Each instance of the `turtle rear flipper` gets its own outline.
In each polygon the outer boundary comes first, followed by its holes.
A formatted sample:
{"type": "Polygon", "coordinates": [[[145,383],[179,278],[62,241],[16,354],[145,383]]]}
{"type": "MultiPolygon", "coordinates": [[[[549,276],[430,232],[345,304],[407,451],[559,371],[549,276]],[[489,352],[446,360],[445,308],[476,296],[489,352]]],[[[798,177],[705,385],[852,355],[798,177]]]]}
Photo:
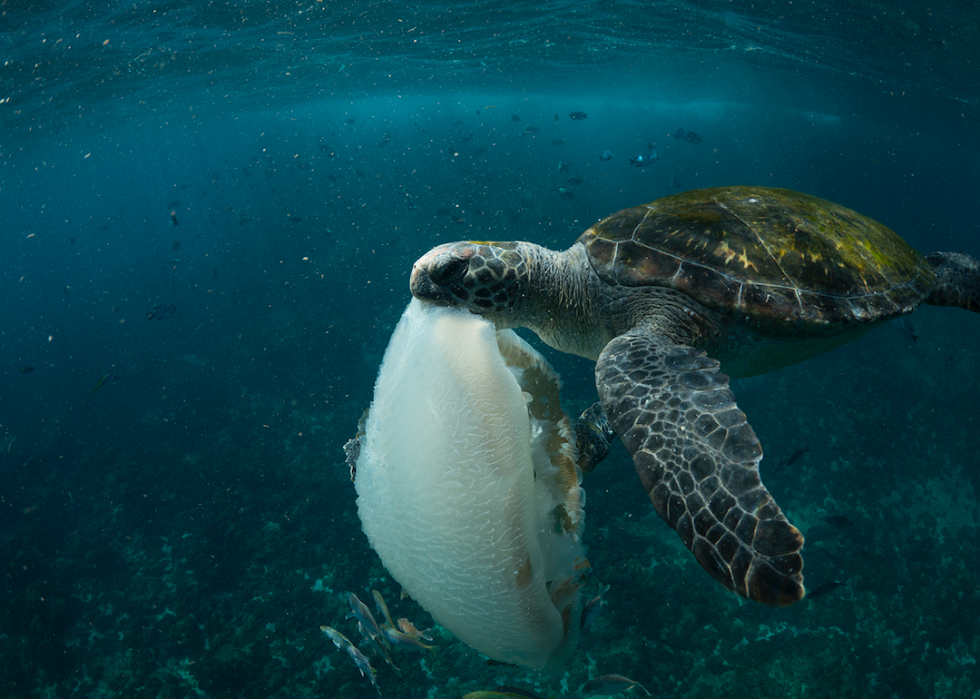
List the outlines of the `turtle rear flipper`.
{"type": "Polygon", "coordinates": [[[757,469],[763,453],[759,441],[736,402],[718,362],[689,347],[673,344],[641,328],[613,339],[602,352],[596,366],[596,381],[602,405],[613,429],[633,456],[634,464],[658,514],[673,527],[707,572],[730,591],[770,606],[786,606],[804,597],[801,550],[804,537],[786,518],[762,484],[757,469]]]}
{"type": "Polygon", "coordinates": [[[953,306],[980,313],[980,261],[964,253],[952,252],[935,252],[928,255],[927,259],[937,273],[937,286],[926,299],[927,303],[938,306],[953,306]]]}

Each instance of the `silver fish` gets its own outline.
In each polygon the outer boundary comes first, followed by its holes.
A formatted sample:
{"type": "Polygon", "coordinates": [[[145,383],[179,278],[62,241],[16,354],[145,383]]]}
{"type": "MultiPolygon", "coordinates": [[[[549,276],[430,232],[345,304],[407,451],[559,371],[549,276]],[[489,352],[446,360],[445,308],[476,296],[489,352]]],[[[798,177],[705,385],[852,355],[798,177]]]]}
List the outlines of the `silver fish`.
{"type": "Polygon", "coordinates": [[[353,612],[347,618],[356,618],[370,633],[376,637],[382,635],[379,625],[368,607],[353,593],[349,593],[348,602],[353,612]]]}
{"type": "Polygon", "coordinates": [[[387,639],[382,633],[376,636],[366,629],[362,623],[358,622],[358,629],[362,636],[367,641],[374,652],[381,657],[400,675],[401,673],[400,669],[394,664],[388,651],[389,644],[387,639]]]}
{"type": "Polygon", "coordinates": [[[622,693],[630,689],[635,686],[640,687],[647,696],[652,696],[640,683],[621,675],[611,674],[602,676],[598,678],[590,680],[583,686],[583,691],[590,694],[607,696],[622,693]]]}
{"type": "Polygon", "coordinates": [[[354,646],[350,646],[347,650],[351,658],[361,673],[362,677],[367,677],[378,692],[380,697],[381,691],[376,680],[376,675],[377,671],[372,667],[367,657],[358,649],[354,646]]]}
{"type": "Polygon", "coordinates": [[[346,650],[353,645],[345,636],[336,630],[329,626],[321,625],[320,630],[324,632],[336,646],[338,650],[346,650]]]}

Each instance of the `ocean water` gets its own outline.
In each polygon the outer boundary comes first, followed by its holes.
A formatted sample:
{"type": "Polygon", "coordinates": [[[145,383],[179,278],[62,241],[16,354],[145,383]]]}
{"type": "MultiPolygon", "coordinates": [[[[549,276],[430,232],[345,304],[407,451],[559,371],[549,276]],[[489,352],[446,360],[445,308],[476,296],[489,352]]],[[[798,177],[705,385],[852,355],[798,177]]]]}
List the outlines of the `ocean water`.
{"type": "MultiPolygon", "coordinates": [[[[460,239],[526,239],[561,249],[610,212],[683,190],[727,184],[783,186],[831,199],[882,221],[920,250],[980,251],[980,12],[974,2],[504,2],[10,2],[0,6],[0,176],[0,697],[368,697],[375,690],[317,628],[326,623],[355,638],[345,593],[382,590],[396,614],[426,628],[428,617],[390,579],[361,532],[342,446],[356,431],[392,328],[409,299],[410,264],[435,244],[460,239]],[[652,147],[660,158],[644,169],[627,162],[652,147]],[[700,143],[672,137],[678,128],[700,134],[700,143]]],[[[979,697],[980,416],[980,316],[927,306],[910,317],[917,340],[895,322],[841,349],[778,372],[733,382],[733,390],[765,447],[762,480],[806,538],[807,599],[780,611],[741,601],[713,583],[654,512],[621,446],[588,478],[586,542],[597,581],[611,586],[606,606],[560,677],[501,671],[436,628],[437,654],[397,657],[402,675],[374,659],[385,697],[456,697],[503,683],[573,697],[588,678],[615,672],[636,679],[656,697],[979,697]]],[[[589,362],[545,351],[563,375],[569,411],[586,407],[596,396],[589,362]]]]}

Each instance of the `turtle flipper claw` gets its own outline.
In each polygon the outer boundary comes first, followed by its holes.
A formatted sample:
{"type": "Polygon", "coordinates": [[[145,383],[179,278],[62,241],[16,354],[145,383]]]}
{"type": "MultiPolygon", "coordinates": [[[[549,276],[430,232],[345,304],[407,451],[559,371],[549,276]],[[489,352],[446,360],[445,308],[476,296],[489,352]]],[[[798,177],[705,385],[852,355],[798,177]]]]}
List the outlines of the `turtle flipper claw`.
{"type": "Polygon", "coordinates": [[[615,433],[612,429],[600,403],[596,402],[582,413],[572,424],[577,438],[577,447],[579,455],[578,464],[584,473],[588,473],[608,456],[611,441],[615,437],[615,433]]]}
{"type": "Polygon", "coordinates": [[[786,606],[803,598],[802,534],[790,524],[759,479],[758,464],[762,457],[761,445],[736,402],[717,361],[692,348],[673,344],[640,328],[614,339],[603,351],[595,369],[600,398],[611,425],[632,455],[636,468],[658,514],[673,527],[704,568],[726,588],[742,596],[773,606],[786,606]]]}

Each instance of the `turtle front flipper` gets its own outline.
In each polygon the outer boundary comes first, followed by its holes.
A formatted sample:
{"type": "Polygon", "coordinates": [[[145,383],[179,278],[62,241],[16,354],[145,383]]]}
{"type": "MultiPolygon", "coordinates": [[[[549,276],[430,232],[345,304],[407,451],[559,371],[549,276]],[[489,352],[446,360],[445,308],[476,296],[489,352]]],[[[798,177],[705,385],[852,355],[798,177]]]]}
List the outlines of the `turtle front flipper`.
{"type": "Polygon", "coordinates": [[[612,426],[632,455],[636,468],[658,514],[675,529],[703,567],[726,588],[755,601],[774,606],[790,605],[804,597],[801,550],[804,537],[786,518],[760,481],[758,466],[763,449],[743,412],[739,409],[718,362],[689,346],[675,345],[644,330],[636,329],[611,341],[601,353],[596,366],[596,380],[601,402],[612,426]]]}

